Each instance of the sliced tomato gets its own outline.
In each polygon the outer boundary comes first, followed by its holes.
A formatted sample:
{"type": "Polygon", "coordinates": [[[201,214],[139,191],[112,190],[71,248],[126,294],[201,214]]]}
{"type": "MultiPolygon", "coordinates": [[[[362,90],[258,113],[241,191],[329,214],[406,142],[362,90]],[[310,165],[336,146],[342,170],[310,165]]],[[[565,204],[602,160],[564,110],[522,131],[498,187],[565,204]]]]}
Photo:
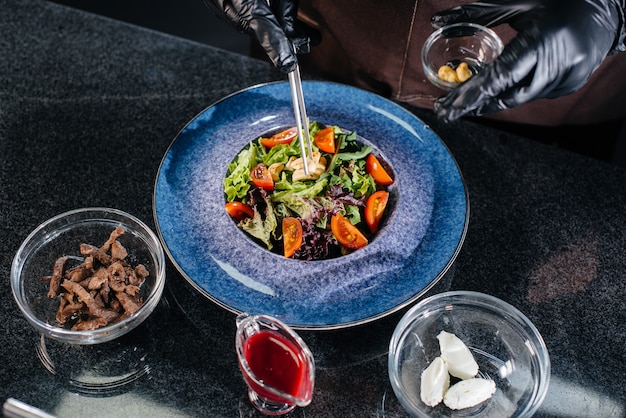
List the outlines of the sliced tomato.
{"type": "Polygon", "coordinates": [[[282,222],[282,227],[284,250],[284,257],[290,257],[301,247],[303,240],[303,231],[302,226],[300,222],[297,218],[291,217],[285,217],[282,222]]]}
{"type": "Polygon", "coordinates": [[[330,126],[321,130],[317,132],[314,138],[315,143],[321,151],[328,153],[334,154],[336,149],[335,144],[335,139],[334,130],[332,126],[330,126]]]}
{"type": "Polygon", "coordinates": [[[352,249],[357,249],[363,247],[368,244],[367,238],[347,219],[339,213],[336,213],[331,219],[331,231],[339,243],[345,247],[352,249]]]}
{"type": "Polygon", "coordinates": [[[254,217],[254,210],[248,205],[242,202],[236,201],[233,201],[226,203],[225,208],[228,214],[236,220],[240,220],[246,217],[254,217]]]}
{"type": "Polygon", "coordinates": [[[383,190],[379,190],[368,197],[365,209],[365,219],[369,229],[371,233],[376,233],[378,229],[378,226],[388,201],[389,193],[383,190]]]}
{"type": "Polygon", "coordinates": [[[279,144],[290,144],[298,135],[298,131],[296,126],[291,128],[287,129],[276,134],[268,138],[261,138],[260,140],[261,144],[267,148],[271,148],[279,144]]]}
{"type": "Polygon", "coordinates": [[[369,154],[366,161],[366,168],[367,172],[371,175],[376,183],[382,185],[389,185],[393,183],[393,179],[391,177],[380,163],[374,154],[369,154]]]}
{"type": "Polygon", "coordinates": [[[254,185],[269,191],[272,191],[274,188],[274,182],[269,171],[267,166],[263,163],[259,163],[250,170],[250,176],[254,185]]]}

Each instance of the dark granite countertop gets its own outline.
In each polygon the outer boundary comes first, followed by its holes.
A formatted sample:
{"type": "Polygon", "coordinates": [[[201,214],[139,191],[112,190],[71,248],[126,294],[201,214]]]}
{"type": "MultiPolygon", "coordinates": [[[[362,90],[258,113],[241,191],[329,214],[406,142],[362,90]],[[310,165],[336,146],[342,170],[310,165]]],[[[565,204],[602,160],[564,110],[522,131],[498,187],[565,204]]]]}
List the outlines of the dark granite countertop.
{"type": "MultiPolygon", "coordinates": [[[[234,315],[200,296],[169,263],[166,289],[159,307],[143,325],[110,349],[128,351],[124,360],[146,362],[143,372],[128,384],[98,393],[74,386],[47,371],[35,352],[39,337],[19,312],[11,295],[9,279],[12,259],[24,238],[42,221],[67,210],[90,206],[114,207],[129,212],[153,227],[152,204],[154,182],[161,158],[180,129],[199,112],[220,98],[254,84],[283,79],[283,75],[264,62],[42,1],[32,0],[4,0],[0,5],[0,267],[1,274],[0,401],[12,397],[62,417],[146,416],[191,417],[252,415],[234,353],[234,315]]],[[[438,133],[457,161],[466,182],[471,208],[469,228],[464,245],[446,279],[451,289],[478,290],[512,303],[532,320],[544,337],[553,363],[550,391],[537,417],[626,417],[626,300],[626,171],[616,166],[537,143],[468,121],[442,125],[429,111],[410,109],[438,133]]],[[[386,347],[401,311],[372,324],[343,331],[301,333],[319,358],[314,399],[311,405],[293,416],[405,416],[388,383],[386,347]]],[[[123,373],[129,365],[110,364],[102,373],[123,373]]]]}

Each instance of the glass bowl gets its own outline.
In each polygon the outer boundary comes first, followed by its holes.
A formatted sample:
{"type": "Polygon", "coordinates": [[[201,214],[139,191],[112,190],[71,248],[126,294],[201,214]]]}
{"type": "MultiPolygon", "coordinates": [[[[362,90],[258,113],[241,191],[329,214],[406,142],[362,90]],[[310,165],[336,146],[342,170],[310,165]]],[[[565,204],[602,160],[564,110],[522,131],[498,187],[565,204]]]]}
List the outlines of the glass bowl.
{"type": "Polygon", "coordinates": [[[21,311],[28,321],[33,326],[45,337],[68,343],[87,345],[109,341],[127,333],[142,323],[151,313],[157,305],[163,292],[165,280],[165,258],[163,249],[156,235],[141,221],[132,215],[116,209],[106,208],[85,208],[70,211],[54,217],[43,223],[30,233],[18,250],[14,258],[11,269],[11,284],[13,295],[21,311]],[[89,330],[74,330],[59,326],[56,318],[61,296],[48,297],[50,283],[42,278],[51,276],[57,259],[63,256],[70,256],[65,267],[70,270],[85,261],[80,252],[80,245],[86,243],[100,248],[118,225],[125,230],[117,239],[128,253],[124,260],[133,268],[142,263],[147,270],[148,275],[139,287],[139,297],[142,302],[138,309],[128,316],[121,315],[120,319],[100,328],[89,330]]]}
{"type": "MultiPolygon", "coordinates": [[[[419,302],[404,315],[394,330],[389,346],[388,371],[393,390],[405,410],[415,417],[470,417],[474,416],[503,418],[510,417],[530,417],[535,413],[546,396],[550,377],[550,360],[546,346],[538,330],[519,310],[507,303],[490,295],[468,291],[450,291],[433,296],[419,302]],[[441,352],[437,336],[442,331],[454,334],[468,347],[479,367],[478,376],[495,381],[496,391],[489,399],[472,407],[461,409],[451,409],[442,402],[435,406],[428,406],[421,400],[420,391],[421,374],[441,352]]],[[[451,378],[450,386],[459,379],[451,378]]]]}
{"type": "Polygon", "coordinates": [[[462,81],[449,81],[441,77],[438,73],[441,67],[446,66],[451,68],[453,73],[457,74],[456,70],[460,63],[466,62],[471,75],[475,75],[487,64],[493,61],[502,51],[504,47],[502,40],[494,31],[484,26],[473,23],[457,23],[442,27],[432,33],[424,43],[421,54],[424,73],[430,82],[444,90],[450,90],[458,86],[462,81]]]}

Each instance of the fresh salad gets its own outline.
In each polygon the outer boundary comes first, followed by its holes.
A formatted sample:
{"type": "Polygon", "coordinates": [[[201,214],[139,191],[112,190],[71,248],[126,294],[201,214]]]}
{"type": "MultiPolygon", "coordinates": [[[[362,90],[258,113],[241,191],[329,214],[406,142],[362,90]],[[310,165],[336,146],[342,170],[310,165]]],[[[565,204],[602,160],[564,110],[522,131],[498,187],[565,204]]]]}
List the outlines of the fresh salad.
{"type": "Polygon", "coordinates": [[[326,126],[313,122],[309,127],[313,151],[308,160],[309,175],[305,173],[299,145],[297,128],[293,127],[253,141],[241,151],[229,165],[227,175],[223,180],[226,203],[225,209],[239,227],[268,249],[286,257],[302,260],[322,260],[337,257],[367,245],[375,234],[386,211],[389,198],[388,186],[394,181],[385,162],[374,154],[373,149],[357,140],[356,132],[344,132],[339,126],[326,126]]]}

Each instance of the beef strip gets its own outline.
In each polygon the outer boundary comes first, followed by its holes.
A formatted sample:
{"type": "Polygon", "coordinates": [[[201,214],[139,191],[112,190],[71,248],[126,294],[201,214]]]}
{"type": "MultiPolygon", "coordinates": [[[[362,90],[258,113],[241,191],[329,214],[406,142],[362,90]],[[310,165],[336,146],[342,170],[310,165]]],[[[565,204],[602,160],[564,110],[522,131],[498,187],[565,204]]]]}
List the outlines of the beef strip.
{"type": "Polygon", "coordinates": [[[55,261],[53,269],[53,273],[50,279],[48,295],[49,298],[53,298],[59,295],[61,280],[63,277],[65,266],[70,257],[68,256],[62,256],[55,261]]]}
{"type": "Polygon", "coordinates": [[[129,253],[117,239],[125,232],[119,226],[109,236],[108,240],[100,247],[89,244],[80,244],[80,252],[84,259],[82,264],[65,271],[68,259],[74,257],[66,256],[58,258],[54,263],[52,275],[44,277],[40,280],[49,282],[48,297],[60,297],[60,303],[55,317],[60,327],[70,327],[74,330],[93,330],[123,319],[131,315],[139,309],[142,304],[140,297],[140,287],[149,273],[143,264],[139,264],[133,268],[125,259],[129,253]]]}
{"type": "Polygon", "coordinates": [[[134,298],[138,298],[139,296],[140,288],[137,286],[129,284],[125,288],[125,293],[134,298]]]}
{"type": "Polygon", "coordinates": [[[126,285],[126,271],[123,264],[119,260],[110,265],[107,269],[109,280],[109,284],[110,288],[117,292],[123,292],[126,285]]]}
{"type": "Polygon", "coordinates": [[[71,318],[76,315],[80,315],[80,312],[84,309],[84,305],[78,301],[74,300],[74,295],[70,293],[65,293],[61,298],[61,303],[56,315],[56,319],[61,326],[65,325],[66,322],[71,318]]]}
{"type": "Polygon", "coordinates": [[[138,264],[135,268],[133,272],[129,276],[129,284],[137,286],[141,286],[145,280],[146,277],[148,277],[149,273],[148,271],[143,264],[138,264]]]}
{"type": "Polygon", "coordinates": [[[111,246],[111,255],[113,259],[120,260],[124,260],[127,256],[128,254],[126,250],[119,242],[120,241],[114,241],[111,246]]]}
{"type": "Polygon", "coordinates": [[[64,274],[64,278],[74,282],[80,282],[85,279],[89,277],[93,274],[93,269],[88,266],[84,263],[69,270],[64,274]]]}
{"type": "Polygon", "coordinates": [[[104,251],[99,248],[89,244],[80,244],[80,250],[81,254],[86,257],[88,256],[92,256],[102,264],[107,265],[111,264],[111,257],[104,251]]]}
{"type": "Polygon", "coordinates": [[[112,310],[100,307],[89,292],[77,283],[64,280],[62,286],[69,292],[76,294],[79,301],[83,303],[87,307],[87,311],[90,316],[97,317],[101,317],[106,320],[107,324],[114,321],[119,317],[119,313],[112,310]]]}
{"type": "Polygon", "coordinates": [[[78,330],[82,331],[89,330],[94,330],[108,325],[107,321],[101,317],[95,317],[95,318],[84,320],[77,322],[72,326],[71,330],[78,330]]]}
{"type": "Polygon", "coordinates": [[[137,311],[140,307],[141,303],[130,296],[124,292],[116,292],[115,294],[117,299],[123,307],[125,314],[129,315],[137,311]]]}
{"type": "Polygon", "coordinates": [[[87,287],[90,290],[97,290],[102,288],[102,287],[106,282],[108,285],[108,276],[106,273],[106,269],[100,269],[96,274],[92,275],[88,284],[87,287]],[[104,273],[99,273],[102,272],[104,273]]]}
{"type": "Polygon", "coordinates": [[[108,239],[100,248],[104,253],[108,252],[111,247],[117,240],[120,236],[124,234],[124,228],[117,226],[111,233],[108,239]]]}

